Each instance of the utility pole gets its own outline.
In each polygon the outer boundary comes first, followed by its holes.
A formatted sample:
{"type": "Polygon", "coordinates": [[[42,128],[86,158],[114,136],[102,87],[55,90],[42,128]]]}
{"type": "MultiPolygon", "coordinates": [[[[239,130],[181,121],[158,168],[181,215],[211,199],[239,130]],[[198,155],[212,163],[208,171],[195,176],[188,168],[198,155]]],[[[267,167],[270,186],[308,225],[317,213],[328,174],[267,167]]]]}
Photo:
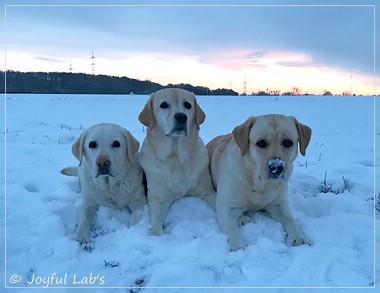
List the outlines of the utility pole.
{"type": "Polygon", "coordinates": [[[247,82],[246,73],[244,76],[244,83],[243,81],[244,89],[244,95],[246,95],[246,88],[247,82]]]}
{"type": "Polygon", "coordinates": [[[352,97],[352,81],[353,77],[351,74],[350,79],[350,94],[352,97]]]}
{"type": "Polygon", "coordinates": [[[69,70],[71,74],[73,69],[72,65],[71,58],[70,60],[69,69],[69,70]]]}
{"type": "Polygon", "coordinates": [[[96,57],[95,58],[94,53],[92,50],[92,56],[90,57],[91,61],[92,70],[92,74],[95,75],[95,61],[94,61],[96,57]]]}

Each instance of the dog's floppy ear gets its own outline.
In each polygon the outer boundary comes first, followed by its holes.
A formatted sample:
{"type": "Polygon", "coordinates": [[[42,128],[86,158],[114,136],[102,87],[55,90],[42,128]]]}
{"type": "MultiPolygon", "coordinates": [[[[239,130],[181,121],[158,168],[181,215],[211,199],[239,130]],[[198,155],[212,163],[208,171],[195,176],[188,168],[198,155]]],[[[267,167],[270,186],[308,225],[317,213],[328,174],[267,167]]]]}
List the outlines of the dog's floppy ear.
{"type": "Polygon", "coordinates": [[[197,129],[199,130],[201,128],[199,127],[205,120],[206,116],[203,110],[202,110],[197,102],[197,101],[194,94],[193,93],[195,103],[194,118],[194,120],[196,124],[197,129]]]}
{"type": "Polygon", "coordinates": [[[153,104],[154,92],[150,97],[143,109],[141,113],[139,114],[138,118],[141,123],[151,129],[154,127],[155,123],[154,113],[153,110],[153,104]]]}
{"type": "Polygon", "coordinates": [[[75,157],[79,160],[79,165],[81,165],[83,156],[84,154],[84,142],[87,132],[88,131],[83,131],[80,136],[72,146],[72,152],[75,157]]]}
{"type": "Polygon", "coordinates": [[[128,130],[124,129],[126,142],[127,146],[127,155],[129,159],[132,163],[135,162],[136,155],[139,149],[140,144],[139,143],[132,135],[128,130]]]}
{"type": "Polygon", "coordinates": [[[306,153],[306,149],[311,139],[311,135],[312,131],[311,128],[306,125],[301,124],[295,117],[292,117],[292,118],[297,130],[299,143],[300,152],[304,157],[306,153]]]}
{"type": "Polygon", "coordinates": [[[249,138],[249,134],[252,127],[256,120],[256,117],[251,116],[253,117],[248,118],[244,123],[234,128],[233,133],[232,131],[233,136],[241,151],[241,155],[243,156],[248,152],[249,148],[249,142],[250,144],[249,138]]]}

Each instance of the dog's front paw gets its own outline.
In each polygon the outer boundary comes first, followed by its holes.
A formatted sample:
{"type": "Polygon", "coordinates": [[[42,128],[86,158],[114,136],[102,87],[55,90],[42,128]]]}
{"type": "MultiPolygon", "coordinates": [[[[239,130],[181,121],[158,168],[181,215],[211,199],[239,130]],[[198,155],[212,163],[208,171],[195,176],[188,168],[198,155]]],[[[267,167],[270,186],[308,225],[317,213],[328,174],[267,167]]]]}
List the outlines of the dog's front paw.
{"type": "Polygon", "coordinates": [[[75,235],[76,240],[82,244],[86,243],[90,241],[90,229],[88,229],[88,227],[84,225],[78,225],[76,232],[76,237],[75,235]]]}
{"type": "Polygon", "coordinates": [[[163,228],[161,227],[152,227],[150,230],[150,235],[155,236],[159,236],[163,234],[164,234],[163,228]]]}
{"type": "Polygon", "coordinates": [[[86,251],[88,252],[92,252],[95,248],[93,246],[93,242],[92,244],[91,239],[89,235],[87,236],[89,237],[83,237],[83,236],[81,233],[79,236],[78,232],[73,239],[79,242],[81,248],[86,251]]]}
{"type": "Polygon", "coordinates": [[[230,248],[231,251],[236,251],[242,249],[244,249],[246,246],[245,242],[240,238],[236,239],[232,239],[231,236],[228,240],[228,241],[230,248]]]}
{"type": "Polygon", "coordinates": [[[77,231],[75,239],[81,244],[85,244],[89,242],[90,242],[90,234],[89,232],[85,233],[81,232],[78,233],[77,231]]]}
{"type": "Polygon", "coordinates": [[[141,221],[142,217],[142,211],[140,210],[139,210],[135,211],[135,212],[131,214],[130,221],[129,221],[130,226],[134,226],[135,225],[139,222],[141,221]]]}
{"type": "Polygon", "coordinates": [[[252,218],[248,215],[242,214],[244,215],[240,216],[237,222],[238,222],[238,226],[240,227],[245,225],[251,222],[252,222],[252,218]]]}
{"type": "Polygon", "coordinates": [[[92,242],[82,242],[84,243],[80,243],[82,244],[80,245],[83,250],[89,252],[91,252],[96,248],[94,247],[92,242]]]}
{"type": "Polygon", "coordinates": [[[311,245],[311,242],[306,236],[299,232],[300,233],[288,233],[286,240],[286,244],[289,246],[294,246],[307,245],[311,245]]]}

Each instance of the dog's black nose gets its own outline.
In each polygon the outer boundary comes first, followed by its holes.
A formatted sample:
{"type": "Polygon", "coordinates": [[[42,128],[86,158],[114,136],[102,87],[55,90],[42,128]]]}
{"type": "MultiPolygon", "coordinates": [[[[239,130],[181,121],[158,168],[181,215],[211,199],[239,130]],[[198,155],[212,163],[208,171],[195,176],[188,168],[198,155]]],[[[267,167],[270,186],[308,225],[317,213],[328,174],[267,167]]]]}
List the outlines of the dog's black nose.
{"type": "Polygon", "coordinates": [[[277,178],[279,176],[283,173],[284,169],[284,167],[282,166],[278,166],[276,167],[269,167],[270,169],[270,173],[271,177],[277,178]]]}
{"type": "Polygon", "coordinates": [[[276,179],[282,176],[285,169],[285,161],[284,161],[280,159],[276,158],[268,161],[268,165],[270,174],[270,178],[276,179]]]}
{"type": "Polygon", "coordinates": [[[181,123],[185,123],[187,120],[187,115],[183,113],[179,112],[178,114],[177,112],[174,116],[175,120],[181,123]]]}

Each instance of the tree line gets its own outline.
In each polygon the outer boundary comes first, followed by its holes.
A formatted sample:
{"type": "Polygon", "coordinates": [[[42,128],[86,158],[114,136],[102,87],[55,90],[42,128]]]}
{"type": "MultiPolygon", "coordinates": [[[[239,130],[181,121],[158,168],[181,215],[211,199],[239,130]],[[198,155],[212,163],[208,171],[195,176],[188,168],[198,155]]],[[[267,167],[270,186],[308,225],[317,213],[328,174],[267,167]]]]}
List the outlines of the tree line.
{"type": "Polygon", "coordinates": [[[211,90],[210,88],[202,86],[195,86],[188,84],[169,84],[165,86],[147,80],[143,81],[126,77],[119,77],[103,75],[93,75],[81,73],[47,72],[36,72],[0,71],[0,92],[15,93],[46,94],[142,94],[147,95],[163,88],[173,87],[182,88],[190,91],[197,95],[238,95],[238,93],[230,89],[219,89],[211,90]]]}

